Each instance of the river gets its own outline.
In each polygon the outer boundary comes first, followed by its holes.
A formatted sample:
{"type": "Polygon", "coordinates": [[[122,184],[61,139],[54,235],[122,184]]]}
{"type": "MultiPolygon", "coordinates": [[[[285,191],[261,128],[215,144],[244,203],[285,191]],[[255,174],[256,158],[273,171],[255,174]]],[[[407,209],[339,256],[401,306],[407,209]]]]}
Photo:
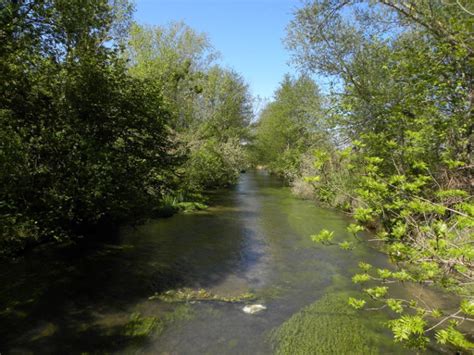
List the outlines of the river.
{"type": "Polygon", "coordinates": [[[308,237],[324,228],[334,231],[338,239],[350,238],[345,229],[351,221],[339,212],[317,207],[313,202],[298,199],[276,179],[263,172],[244,173],[235,187],[211,195],[209,209],[150,222],[142,226],[123,228],[113,243],[88,243],[35,250],[19,260],[0,265],[0,354],[66,354],[89,353],[194,354],[347,353],[407,353],[406,349],[393,344],[389,332],[380,324],[388,319],[386,314],[379,312],[354,312],[345,309],[340,303],[360,288],[350,282],[359,261],[363,260],[382,267],[388,267],[386,257],[365,243],[359,243],[352,252],[314,244],[308,237]],[[154,294],[183,287],[206,290],[215,294],[229,297],[251,292],[258,298],[254,302],[265,305],[267,309],[251,316],[242,311],[243,303],[205,302],[168,303],[148,298],[154,294]]]}

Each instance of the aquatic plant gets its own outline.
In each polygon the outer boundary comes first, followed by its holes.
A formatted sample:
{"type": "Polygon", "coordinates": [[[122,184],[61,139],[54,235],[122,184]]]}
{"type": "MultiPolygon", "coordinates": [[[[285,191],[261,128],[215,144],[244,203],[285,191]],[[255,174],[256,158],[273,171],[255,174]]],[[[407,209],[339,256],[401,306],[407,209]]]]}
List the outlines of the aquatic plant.
{"type": "Polygon", "coordinates": [[[125,325],[124,333],[126,336],[133,337],[145,337],[149,335],[154,329],[163,327],[163,323],[158,320],[157,318],[153,317],[143,317],[140,313],[136,312],[131,314],[129,322],[125,325]]]}
{"type": "Polygon", "coordinates": [[[149,297],[149,300],[159,300],[170,303],[179,302],[202,301],[215,301],[220,302],[235,303],[252,300],[256,298],[255,294],[249,293],[244,293],[237,296],[225,296],[214,294],[204,289],[200,289],[196,290],[188,288],[183,288],[181,289],[173,290],[169,290],[165,292],[153,295],[154,296],[149,297]]]}
{"type": "Polygon", "coordinates": [[[138,312],[131,313],[129,321],[124,327],[123,334],[128,337],[136,338],[137,340],[148,337],[152,334],[159,335],[171,324],[179,321],[190,320],[194,317],[195,313],[188,305],[179,305],[170,312],[166,312],[158,317],[150,316],[146,317],[138,312]]]}
{"type": "Polygon", "coordinates": [[[347,294],[331,294],[326,295],[316,302],[304,308],[271,332],[270,339],[277,355],[320,354],[380,354],[379,344],[380,340],[375,332],[367,326],[357,313],[347,303],[347,294]]]}

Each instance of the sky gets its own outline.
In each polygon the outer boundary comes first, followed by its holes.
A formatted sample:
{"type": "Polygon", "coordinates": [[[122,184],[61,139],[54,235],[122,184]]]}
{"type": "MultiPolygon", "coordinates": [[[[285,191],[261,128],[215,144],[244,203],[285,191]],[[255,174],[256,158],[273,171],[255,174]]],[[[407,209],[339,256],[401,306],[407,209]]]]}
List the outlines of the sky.
{"type": "Polygon", "coordinates": [[[285,73],[296,74],[295,68],[288,64],[291,54],[286,50],[282,41],[286,34],[285,29],[292,17],[293,12],[300,4],[300,0],[135,0],[136,9],[135,19],[139,24],[156,25],[165,25],[173,21],[183,21],[196,31],[207,33],[212,44],[221,55],[220,63],[226,67],[232,68],[242,75],[250,87],[252,95],[270,99],[285,73]]]}

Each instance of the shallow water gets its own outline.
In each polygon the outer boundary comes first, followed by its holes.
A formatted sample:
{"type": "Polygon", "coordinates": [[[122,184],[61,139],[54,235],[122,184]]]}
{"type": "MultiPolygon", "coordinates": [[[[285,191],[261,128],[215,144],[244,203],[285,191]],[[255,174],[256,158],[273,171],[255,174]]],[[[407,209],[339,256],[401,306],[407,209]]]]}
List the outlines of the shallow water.
{"type": "MultiPolygon", "coordinates": [[[[315,206],[312,202],[297,199],[274,178],[262,172],[243,174],[238,185],[230,190],[217,193],[211,197],[211,206],[208,210],[191,214],[182,214],[148,223],[138,228],[124,228],[115,243],[63,247],[53,250],[37,251],[16,262],[0,265],[0,353],[34,353],[61,354],[84,353],[217,354],[270,354],[275,352],[275,339],[271,340],[270,334],[293,315],[326,295],[345,295],[359,289],[349,281],[361,259],[386,268],[386,256],[362,243],[349,253],[338,248],[315,245],[308,236],[324,228],[334,231],[338,239],[349,238],[345,228],[351,221],[337,212],[315,206]],[[265,304],[267,310],[254,315],[244,314],[241,303],[199,302],[184,304],[168,304],[148,299],[152,294],[182,287],[203,288],[219,295],[234,296],[250,291],[257,295],[259,303],[265,304]],[[126,331],[132,313],[163,320],[147,337],[126,331]]],[[[387,319],[383,314],[367,314],[362,312],[360,316],[366,330],[375,333],[373,346],[381,353],[408,353],[390,341],[390,334],[379,324],[387,319]]]]}

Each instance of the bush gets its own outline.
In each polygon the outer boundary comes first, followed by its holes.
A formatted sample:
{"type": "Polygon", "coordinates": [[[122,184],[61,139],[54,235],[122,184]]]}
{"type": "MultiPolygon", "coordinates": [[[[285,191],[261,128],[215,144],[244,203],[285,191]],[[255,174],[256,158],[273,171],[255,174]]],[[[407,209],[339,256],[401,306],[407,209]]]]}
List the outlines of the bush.
{"type": "Polygon", "coordinates": [[[244,149],[240,144],[238,139],[230,139],[226,142],[219,142],[213,138],[206,140],[195,142],[191,145],[189,159],[186,163],[184,175],[188,185],[193,188],[198,190],[203,188],[220,187],[236,183],[240,173],[246,166],[246,159],[244,149]]]}

